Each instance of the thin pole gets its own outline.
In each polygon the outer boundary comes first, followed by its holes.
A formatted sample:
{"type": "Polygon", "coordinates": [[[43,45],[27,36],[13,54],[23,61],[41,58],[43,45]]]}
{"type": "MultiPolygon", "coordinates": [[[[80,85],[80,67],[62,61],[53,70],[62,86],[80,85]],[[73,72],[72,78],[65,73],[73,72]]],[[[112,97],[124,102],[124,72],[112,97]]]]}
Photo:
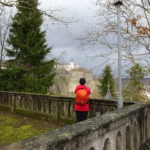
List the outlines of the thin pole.
{"type": "Polygon", "coordinates": [[[117,7],[117,18],[118,32],[118,107],[117,105],[118,109],[119,109],[123,108],[123,104],[122,89],[122,80],[121,75],[122,77],[121,72],[121,59],[122,61],[121,52],[121,42],[120,37],[121,33],[120,18],[120,7],[122,4],[122,2],[120,1],[116,2],[115,4],[117,7]]]}

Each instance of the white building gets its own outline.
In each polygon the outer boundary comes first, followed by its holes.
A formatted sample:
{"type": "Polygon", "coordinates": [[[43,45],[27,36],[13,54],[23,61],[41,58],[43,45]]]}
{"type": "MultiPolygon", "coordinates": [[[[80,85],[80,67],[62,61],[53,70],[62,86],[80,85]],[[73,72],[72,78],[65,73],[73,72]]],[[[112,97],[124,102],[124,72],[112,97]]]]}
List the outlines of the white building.
{"type": "Polygon", "coordinates": [[[71,61],[71,62],[68,63],[70,64],[58,64],[57,67],[59,69],[66,69],[67,71],[71,71],[69,70],[80,68],[80,66],[71,61]]]}

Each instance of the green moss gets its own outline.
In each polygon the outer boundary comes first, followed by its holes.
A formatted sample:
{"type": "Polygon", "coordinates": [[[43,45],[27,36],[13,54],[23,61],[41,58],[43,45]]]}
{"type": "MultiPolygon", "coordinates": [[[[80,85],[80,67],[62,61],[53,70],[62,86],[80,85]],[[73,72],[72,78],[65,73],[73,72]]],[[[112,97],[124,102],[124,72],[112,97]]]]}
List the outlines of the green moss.
{"type": "Polygon", "coordinates": [[[28,125],[24,125],[18,126],[19,121],[16,119],[6,116],[0,116],[0,145],[2,145],[15,142],[29,138],[33,136],[41,133],[47,130],[40,130],[32,127],[32,125],[26,124],[28,125]]]}
{"type": "Polygon", "coordinates": [[[4,116],[0,116],[0,125],[1,125],[5,124],[3,125],[16,124],[17,122],[17,120],[13,118],[6,116],[8,117],[4,116]]]}
{"type": "Polygon", "coordinates": [[[7,126],[3,124],[2,126],[0,123],[0,141],[1,145],[3,144],[16,142],[22,140],[29,138],[33,136],[41,133],[45,131],[43,130],[39,130],[34,128],[30,125],[24,125],[17,128],[18,127],[11,126],[7,126]]]}
{"type": "Polygon", "coordinates": [[[14,113],[11,113],[9,109],[4,107],[0,107],[0,146],[1,146],[12,143],[22,140],[24,140],[50,130],[56,129],[56,128],[64,126],[67,124],[71,124],[75,122],[70,118],[61,118],[59,122],[58,123],[55,117],[55,116],[46,115],[41,113],[39,113],[29,112],[17,109],[18,110],[14,113]]]}
{"type": "Polygon", "coordinates": [[[33,136],[43,132],[42,130],[38,130],[34,128],[30,125],[24,125],[20,127],[21,128],[16,129],[16,131],[14,135],[16,138],[16,139],[21,140],[26,139],[33,136]]]}

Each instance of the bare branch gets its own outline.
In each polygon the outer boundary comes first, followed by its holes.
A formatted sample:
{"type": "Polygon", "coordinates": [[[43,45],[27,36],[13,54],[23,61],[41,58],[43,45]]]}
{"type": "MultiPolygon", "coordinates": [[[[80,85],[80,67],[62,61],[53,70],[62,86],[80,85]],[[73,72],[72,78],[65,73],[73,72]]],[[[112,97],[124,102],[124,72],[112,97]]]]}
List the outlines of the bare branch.
{"type": "MultiPolygon", "coordinates": [[[[60,22],[60,23],[64,23],[66,25],[72,22],[70,21],[65,21],[64,18],[60,17],[56,15],[53,15],[55,11],[56,12],[58,13],[58,10],[50,10],[50,13],[48,13],[48,12],[41,9],[37,8],[42,14],[48,17],[53,21],[60,22]]],[[[3,0],[0,0],[0,4],[4,7],[22,7],[23,9],[23,6],[18,6],[17,2],[18,4],[18,1],[17,0],[13,0],[15,1],[11,0],[7,1],[5,0],[1,1],[3,0]]],[[[34,7],[28,3],[20,0],[20,2],[25,3],[23,4],[29,5],[29,8],[27,9],[34,9],[34,7]]],[[[62,12],[62,10],[59,10],[59,12],[62,12]]]]}
{"type": "MultiPolygon", "coordinates": [[[[137,63],[137,61],[141,61],[144,64],[147,59],[148,61],[150,54],[150,8],[149,10],[150,5],[150,1],[148,0],[144,1],[126,0],[121,8],[121,38],[121,42],[122,40],[121,46],[123,53],[123,58],[127,59],[131,62],[133,63],[137,63]],[[142,60],[141,59],[142,56],[142,60]]],[[[101,2],[101,1],[96,2],[98,6],[99,4],[99,11],[97,12],[97,16],[99,16],[101,20],[102,21],[95,26],[98,28],[93,28],[92,30],[87,32],[87,36],[82,38],[82,42],[83,40],[87,41],[83,44],[92,44],[94,45],[95,43],[103,45],[110,49],[111,53],[117,53],[117,49],[116,44],[113,38],[117,36],[117,22],[116,15],[117,11],[115,7],[112,5],[112,1],[110,0],[109,0],[101,2]]],[[[148,66],[150,64],[147,64],[147,68],[148,66]]],[[[97,55],[100,56],[102,55],[97,55]]]]}

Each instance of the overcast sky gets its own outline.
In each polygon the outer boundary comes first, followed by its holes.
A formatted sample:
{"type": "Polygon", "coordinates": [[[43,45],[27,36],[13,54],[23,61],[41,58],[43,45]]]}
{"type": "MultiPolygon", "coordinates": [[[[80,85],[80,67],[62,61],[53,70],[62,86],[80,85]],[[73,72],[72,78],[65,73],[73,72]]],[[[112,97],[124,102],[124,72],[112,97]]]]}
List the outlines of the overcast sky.
{"type": "Polygon", "coordinates": [[[45,23],[44,24],[44,29],[46,29],[47,35],[47,43],[51,46],[53,47],[52,54],[54,57],[58,58],[65,63],[72,61],[73,61],[81,66],[92,70],[92,71],[97,73],[99,74],[102,69],[101,64],[104,60],[102,58],[94,57],[97,55],[104,51],[104,50],[100,44],[96,46],[86,50],[82,48],[80,40],[77,40],[77,38],[84,35],[86,30],[87,30],[93,27],[96,22],[101,22],[95,17],[96,9],[97,11],[97,6],[95,5],[96,1],[97,0],[50,0],[52,1],[46,0],[40,0],[42,9],[46,10],[51,9],[65,9],[61,13],[57,13],[55,14],[61,17],[64,17],[65,20],[69,20],[69,22],[72,18],[74,21],[67,27],[56,23],[52,25],[50,19],[46,19],[45,23]]]}
{"type": "MultiPolygon", "coordinates": [[[[102,19],[96,15],[96,13],[99,7],[96,4],[96,0],[39,0],[40,4],[40,8],[48,13],[60,18],[64,17],[62,18],[66,21],[70,21],[73,22],[66,26],[60,23],[52,22],[52,21],[49,17],[44,17],[44,22],[42,26],[42,29],[46,31],[46,37],[47,43],[52,49],[51,54],[47,57],[49,58],[52,56],[57,59],[59,60],[59,62],[65,63],[69,63],[70,61],[74,61],[74,62],[82,67],[90,69],[93,73],[100,75],[106,64],[107,65],[111,65],[113,72],[114,75],[117,76],[117,55],[113,53],[110,56],[109,54],[111,51],[107,48],[103,46],[100,44],[95,45],[87,49],[82,48],[81,43],[81,41],[76,39],[85,35],[86,35],[86,31],[88,31],[94,28],[96,24],[104,25],[102,23],[102,19]],[[62,10],[60,11],[53,11],[53,13],[51,13],[51,10],[62,10]],[[97,57],[100,55],[104,55],[106,57],[97,57]],[[108,63],[108,59],[109,57],[110,61],[108,63]]],[[[110,35],[108,39],[111,44],[112,42],[114,46],[117,44],[116,40],[113,36],[110,35]]],[[[123,65],[130,66],[127,61],[123,61],[123,65]]],[[[125,68],[124,71],[128,68],[123,66],[125,68]]],[[[13,11],[14,14],[17,11],[13,11]]],[[[116,17],[116,22],[117,20],[117,15],[116,17]]]]}

